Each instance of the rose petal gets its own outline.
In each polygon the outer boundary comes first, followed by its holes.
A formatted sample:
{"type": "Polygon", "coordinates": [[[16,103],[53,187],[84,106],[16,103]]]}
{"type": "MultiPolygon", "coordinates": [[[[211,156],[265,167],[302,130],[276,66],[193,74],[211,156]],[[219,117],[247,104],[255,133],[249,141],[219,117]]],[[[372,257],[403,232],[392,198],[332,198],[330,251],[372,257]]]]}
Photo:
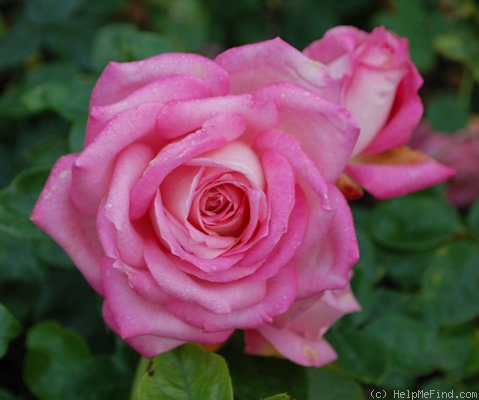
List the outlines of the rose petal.
{"type": "Polygon", "coordinates": [[[432,159],[428,159],[419,163],[398,165],[393,165],[368,163],[348,164],[346,171],[350,176],[374,196],[380,199],[385,199],[398,196],[417,191],[444,181],[455,174],[454,170],[438,163],[432,159]]]}
{"type": "Polygon", "coordinates": [[[115,259],[118,258],[129,264],[136,266],[144,266],[143,251],[143,241],[142,232],[138,232],[129,219],[129,215],[130,193],[132,188],[141,176],[144,170],[147,166],[153,155],[151,149],[143,145],[137,144],[129,147],[122,152],[119,156],[114,171],[108,194],[99,211],[97,218],[97,229],[104,248],[105,255],[115,259]]]}
{"type": "Polygon", "coordinates": [[[178,75],[186,75],[198,78],[204,81],[209,88],[212,96],[219,96],[227,94],[229,86],[228,74],[215,62],[205,57],[196,54],[178,53],[164,53],[144,60],[118,63],[110,62],[101,75],[93,91],[91,99],[91,106],[100,106],[109,105],[121,101],[126,98],[133,92],[150,83],[166,77],[178,75]]]}
{"type": "MultiPolygon", "coordinates": [[[[277,122],[277,109],[271,101],[263,99],[258,99],[250,94],[244,94],[244,95],[213,97],[197,100],[193,100],[177,101],[166,104],[157,117],[156,126],[158,134],[166,138],[176,138],[191,132],[197,129],[206,121],[221,113],[233,113],[241,115],[245,120],[248,127],[247,137],[253,137],[262,130],[276,126],[277,122]]],[[[243,141],[249,142],[250,140],[243,138],[243,141]]]]}
{"type": "Polygon", "coordinates": [[[335,186],[326,182],[315,165],[302,150],[294,139],[279,131],[269,130],[259,136],[255,144],[259,149],[273,148],[285,156],[294,168],[297,178],[308,198],[310,210],[308,224],[302,246],[295,256],[298,261],[298,279],[299,285],[298,296],[303,297],[315,294],[322,290],[343,288],[347,283],[350,269],[358,258],[358,251],[354,227],[350,210],[343,196],[335,186]]]}
{"type": "Polygon", "coordinates": [[[32,213],[31,220],[58,243],[70,257],[89,283],[99,294],[103,294],[102,282],[99,269],[103,256],[103,252],[95,226],[95,219],[83,214],[75,208],[70,199],[70,191],[72,183],[71,169],[77,158],[78,154],[70,154],[59,159],[54,166],[32,213]]]}
{"type": "MultiPolygon", "coordinates": [[[[152,335],[141,335],[124,339],[127,343],[145,358],[152,358],[157,355],[168,351],[185,343],[185,341],[176,340],[152,335]]],[[[121,336],[119,328],[115,320],[115,316],[106,303],[103,304],[103,317],[106,322],[114,332],[121,336]]]]}
{"type": "Polygon", "coordinates": [[[271,83],[286,82],[295,83],[313,91],[331,100],[335,101],[339,99],[339,83],[331,78],[323,65],[310,59],[293,47],[279,38],[271,40],[233,48],[226,51],[217,56],[216,62],[223,67],[230,73],[231,85],[230,93],[234,94],[251,92],[260,87],[271,83]]]}
{"type": "Polygon", "coordinates": [[[165,103],[174,100],[180,100],[196,98],[203,98],[210,95],[209,89],[204,81],[197,78],[186,76],[179,76],[175,75],[157,80],[139,88],[126,97],[111,104],[91,106],[87,123],[86,134],[86,145],[90,144],[104,128],[108,122],[118,114],[128,109],[131,109],[146,103],[165,103]]]}
{"type": "Polygon", "coordinates": [[[349,79],[344,100],[344,105],[358,120],[361,131],[352,154],[353,156],[360,153],[372,142],[388,120],[396,95],[397,88],[400,82],[406,73],[406,67],[395,69],[391,69],[388,65],[388,69],[379,68],[375,65],[370,66],[363,62],[355,68],[355,74],[349,79]],[[369,91],[365,97],[365,89],[369,91]]]}
{"type": "MultiPolygon", "coordinates": [[[[286,311],[294,300],[296,289],[296,273],[293,264],[285,266],[273,277],[266,282],[267,288],[262,298],[247,306],[233,308],[227,313],[218,313],[213,310],[206,310],[190,302],[173,302],[169,304],[169,309],[180,318],[189,320],[188,322],[202,329],[206,332],[213,332],[236,328],[243,329],[251,329],[272,322],[274,317],[286,311]]],[[[234,289],[239,282],[231,285],[234,289]]],[[[242,293],[248,293],[248,298],[251,293],[246,291],[242,293]]]]}
{"type": "Polygon", "coordinates": [[[243,282],[239,281],[226,283],[214,283],[197,279],[185,273],[178,268],[172,260],[175,257],[165,253],[163,249],[159,247],[157,242],[151,241],[145,242],[145,259],[152,275],[158,284],[163,290],[177,299],[186,303],[194,303],[215,313],[225,314],[230,312],[235,309],[245,307],[260,301],[265,295],[265,286],[264,282],[243,282]],[[248,292],[248,296],[243,295],[248,292]]]}
{"type": "Polygon", "coordinates": [[[178,141],[172,142],[162,148],[158,155],[152,160],[149,167],[133,190],[132,195],[132,201],[130,211],[132,220],[142,217],[147,211],[160,184],[171,171],[193,158],[203,153],[223,146],[241,136],[246,127],[244,119],[240,115],[234,114],[220,114],[214,118],[205,122],[202,128],[178,141]]]}
{"type": "Polygon", "coordinates": [[[216,343],[224,342],[231,334],[232,330],[210,333],[206,333],[173,316],[164,305],[145,300],[129,287],[128,280],[124,273],[113,267],[111,260],[105,259],[102,269],[102,276],[105,283],[105,307],[108,311],[105,316],[108,324],[117,329],[117,333],[124,339],[140,336],[150,335],[187,342],[216,343]]]}
{"type": "Polygon", "coordinates": [[[317,296],[297,301],[283,314],[275,318],[274,322],[259,328],[257,331],[245,331],[246,351],[251,354],[270,354],[276,351],[290,359],[302,365],[319,367],[334,360],[336,356],[334,351],[328,343],[322,337],[332,324],[345,314],[359,310],[360,308],[349,287],[345,289],[326,291],[317,296]]]}
{"type": "Polygon", "coordinates": [[[241,141],[237,140],[221,148],[204,153],[188,162],[187,165],[191,165],[215,167],[222,167],[226,169],[239,172],[245,176],[251,183],[253,185],[260,189],[264,189],[264,177],[261,164],[257,156],[248,145],[241,141]]]}
{"type": "Polygon", "coordinates": [[[319,295],[304,299],[296,302],[289,308],[287,312],[277,317],[274,322],[275,327],[291,330],[308,339],[313,340],[320,336],[324,335],[331,325],[346,314],[360,310],[360,306],[354,296],[350,288],[335,290],[326,290],[319,295]]]}
{"type": "MultiPolygon", "coordinates": [[[[319,39],[313,42],[304,49],[303,53],[312,59],[317,60],[329,66],[332,73],[338,70],[336,64],[330,65],[338,59],[342,59],[342,63],[344,63],[344,55],[347,59],[351,58],[347,55],[353,52],[367,38],[368,34],[365,32],[353,26],[338,26],[328,30],[321,39],[319,39]]],[[[339,75],[341,76],[346,72],[350,71],[351,66],[350,63],[348,68],[344,67],[340,69],[341,73],[339,75]]],[[[338,76],[335,72],[334,76],[338,76]]]]}
{"type": "Polygon", "coordinates": [[[123,112],[109,122],[105,128],[89,146],[85,148],[75,161],[72,170],[72,181],[71,194],[72,200],[77,208],[87,215],[96,215],[99,206],[109,187],[115,161],[118,154],[129,145],[141,139],[142,142],[149,145],[154,149],[163,144],[161,139],[154,135],[155,117],[161,106],[160,104],[146,104],[137,108],[123,112]]]}
{"type": "Polygon", "coordinates": [[[363,154],[369,154],[378,153],[398,146],[402,146],[408,143],[411,137],[412,132],[419,122],[423,114],[423,104],[417,92],[422,83],[422,79],[412,63],[409,67],[409,72],[399,85],[397,91],[395,101],[392,107],[391,114],[386,126],[380,132],[372,142],[364,149],[363,154]]]}
{"type": "Polygon", "coordinates": [[[316,163],[323,176],[330,181],[335,181],[343,170],[350,157],[351,153],[359,134],[359,129],[354,119],[346,109],[337,103],[328,100],[310,91],[299,86],[287,83],[280,83],[264,86],[256,91],[255,95],[261,98],[265,97],[275,103],[279,112],[278,129],[288,133],[296,139],[305,153],[316,163]]]}
{"type": "Polygon", "coordinates": [[[358,260],[359,254],[354,224],[349,206],[340,192],[334,185],[330,184],[328,192],[329,206],[332,210],[324,209],[319,203],[310,204],[310,215],[306,232],[301,248],[297,251],[298,265],[298,297],[302,298],[314,295],[324,290],[343,289],[348,282],[351,268],[358,260]]]}
{"type": "Polygon", "coordinates": [[[278,328],[270,324],[262,327],[254,331],[246,331],[245,334],[246,347],[245,351],[249,354],[263,354],[264,347],[268,348],[270,342],[283,356],[300,365],[320,367],[335,360],[337,356],[334,350],[322,337],[315,340],[308,340],[291,331],[278,328]]]}

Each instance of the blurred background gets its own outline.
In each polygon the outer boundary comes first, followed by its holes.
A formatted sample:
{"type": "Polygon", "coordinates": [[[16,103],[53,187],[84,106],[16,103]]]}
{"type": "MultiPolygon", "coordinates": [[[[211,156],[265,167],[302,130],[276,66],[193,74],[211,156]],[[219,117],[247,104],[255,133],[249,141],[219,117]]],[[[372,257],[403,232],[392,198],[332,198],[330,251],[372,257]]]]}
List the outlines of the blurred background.
{"type": "Polygon", "coordinates": [[[394,389],[479,390],[479,148],[479,92],[479,2],[470,0],[184,0],[0,0],[0,400],[25,399],[128,399],[138,356],[107,330],[101,319],[101,302],[61,250],[27,220],[51,166],[63,154],[81,151],[90,92],[99,74],[109,61],[132,61],[168,51],[196,52],[211,57],[232,46],[280,37],[301,50],[335,25],[350,24],[368,31],[380,24],[409,39],[411,55],[425,81],[420,93],[425,105],[425,119],[413,144],[459,170],[458,179],[423,192],[378,204],[370,199],[352,205],[361,248],[361,260],[355,268],[353,287],[364,311],[341,320],[327,335],[341,357],[331,366],[317,370],[304,369],[282,360],[243,356],[239,337],[220,352],[228,360],[237,399],[253,399],[286,391],[298,399],[367,399],[371,389],[394,389]]]}

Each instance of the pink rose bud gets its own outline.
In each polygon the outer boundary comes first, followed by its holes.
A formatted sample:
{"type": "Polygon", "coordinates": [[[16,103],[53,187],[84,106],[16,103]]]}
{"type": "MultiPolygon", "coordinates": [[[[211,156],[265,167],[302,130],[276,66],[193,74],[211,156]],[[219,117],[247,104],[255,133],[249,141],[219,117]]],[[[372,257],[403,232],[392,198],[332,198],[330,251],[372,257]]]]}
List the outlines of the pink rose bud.
{"type": "MultiPolygon", "coordinates": [[[[335,358],[331,348],[325,358],[315,356],[326,345],[321,335],[339,315],[358,309],[351,294],[335,299],[348,286],[351,268],[359,256],[351,213],[342,193],[334,185],[346,165],[358,137],[357,123],[345,107],[336,102],[339,87],[320,63],[316,63],[279,39],[227,50],[214,61],[194,54],[168,53],[137,62],[108,64],[92,92],[84,149],[79,153],[66,155],[57,161],[33,211],[32,220],[62,246],[94,289],[104,298],[103,317],[112,330],[147,358],[190,341],[214,347],[226,341],[236,328],[256,332],[285,356],[300,364],[320,366],[335,358]]],[[[246,335],[246,344],[252,353],[258,341],[246,335]]]]}
{"type": "MultiPolygon", "coordinates": [[[[418,92],[423,80],[410,59],[407,40],[399,37],[383,27],[375,28],[371,34],[350,26],[341,26],[329,30],[322,39],[315,41],[303,51],[306,55],[325,64],[331,75],[341,80],[341,96],[340,100],[357,119],[361,130],[345,172],[356,182],[378,198],[388,198],[419,190],[442,181],[453,175],[454,171],[437,163],[430,158],[413,152],[406,146],[409,141],[413,130],[422,116],[423,108],[418,92]]],[[[338,185],[346,189],[345,193],[357,197],[360,193],[349,185],[345,186],[346,181],[343,177],[338,185]]]]}

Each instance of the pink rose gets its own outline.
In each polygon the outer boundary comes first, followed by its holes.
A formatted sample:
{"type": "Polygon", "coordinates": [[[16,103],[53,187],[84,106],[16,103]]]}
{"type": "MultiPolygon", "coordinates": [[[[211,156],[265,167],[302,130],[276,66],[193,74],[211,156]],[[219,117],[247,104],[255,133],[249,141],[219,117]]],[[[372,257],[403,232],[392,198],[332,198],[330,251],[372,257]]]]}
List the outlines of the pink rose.
{"type": "Polygon", "coordinates": [[[270,341],[281,354],[303,365],[321,365],[332,359],[314,356],[314,349],[325,344],[320,336],[338,315],[356,309],[350,297],[345,303],[329,299],[348,285],[351,267],[359,257],[351,214],[345,199],[334,185],[345,166],[359,133],[355,122],[348,111],[337,103],[339,88],[322,67],[280,39],[228,50],[213,61],[194,54],[168,53],[137,62],[108,64],[92,93],[85,143],[82,153],[66,155],[57,161],[32,214],[32,220],[62,246],[94,289],[104,298],[103,316],[109,326],[140,353],[148,358],[187,342],[214,344],[225,342],[235,329],[249,330],[245,340],[249,348],[258,347],[254,332],[270,341]],[[314,314],[315,328],[309,319],[294,318],[298,311],[314,314]]]}
{"type": "MultiPolygon", "coordinates": [[[[423,109],[418,90],[422,84],[422,79],[410,58],[408,48],[408,41],[381,27],[375,29],[370,34],[350,26],[341,26],[329,30],[322,39],[315,41],[304,50],[304,54],[325,64],[332,76],[341,79],[341,101],[358,120],[361,131],[345,171],[352,179],[378,198],[388,198],[419,190],[442,181],[453,175],[454,171],[437,163],[432,159],[406,146],[409,141],[413,130],[421,118],[423,109]]],[[[359,190],[354,191],[355,184],[342,175],[339,186],[352,191],[352,196],[360,194],[359,190]]]]}
{"type": "Polygon", "coordinates": [[[421,123],[414,132],[411,143],[411,146],[429,155],[443,164],[455,169],[458,172],[447,182],[447,197],[449,201],[459,207],[467,207],[479,198],[479,120],[477,117],[472,119],[468,126],[464,129],[452,134],[448,134],[436,132],[426,123],[421,123]]]}

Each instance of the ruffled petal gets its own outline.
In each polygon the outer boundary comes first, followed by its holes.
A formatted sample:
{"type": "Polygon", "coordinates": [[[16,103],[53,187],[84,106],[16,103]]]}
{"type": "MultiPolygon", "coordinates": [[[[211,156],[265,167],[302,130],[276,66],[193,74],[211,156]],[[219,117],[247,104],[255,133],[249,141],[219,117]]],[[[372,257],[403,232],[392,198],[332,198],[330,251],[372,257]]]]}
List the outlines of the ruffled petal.
{"type": "Polygon", "coordinates": [[[95,216],[102,200],[108,191],[116,159],[123,149],[139,140],[153,149],[159,149],[165,143],[154,133],[155,117],[162,105],[151,103],[123,112],[109,122],[105,128],[95,139],[77,158],[72,168],[72,181],[71,194],[72,200],[77,208],[87,215],[95,216]]]}
{"type": "Polygon", "coordinates": [[[227,70],[230,74],[231,84],[230,92],[234,94],[251,92],[260,87],[271,83],[286,82],[296,83],[336,102],[339,98],[339,82],[331,78],[325,66],[318,62],[312,60],[293,47],[279,38],[271,40],[233,48],[226,51],[217,56],[216,62],[227,70]]]}
{"type": "MultiPolygon", "coordinates": [[[[157,117],[156,126],[158,134],[166,138],[176,138],[182,136],[198,129],[205,121],[210,119],[221,113],[233,113],[241,115],[244,119],[248,128],[246,134],[247,138],[253,138],[259,132],[277,125],[278,113],[276,108],[273,102],[266,99],[259,99],[250,94],[245,94],[241,95],[233,95],[195,100],[176,101],[166,104],[157,117]]],[[[243,141],[249,142],[252,139],[243,138],[243,141]]]]}
{"type": "Polygon", "coordinates": [[[146,103],[166,103],[173,100],[181,100],[206,97],[210,95],[209,88],[203,80],[188,76],[174,75],[154,81],[137,89],[126,97],[111,104],[91,106],[87,123],[86,134],[86,145],[90,144],[103,129],[110,120],[123,111],[134,108],[146,103]]]}
{"type": "Polygon", "coordinates": [[[321,337],[314,340],[306,339],[295,332],[275,327],[276,326],[270,324],[253,331],[245,331],[246,353],[256,355],[264,354],[264,350],[270,350],[271,345],[282,355],[292,361],[300,365],[320,367],[333,361],[337,358],[337,354],[325,339],[321,337]]]}
{"type": "Polygon", "coordinates": [[[246,124],[243,118],[237,114],[220,114],[215,117],[205,122],[202,128],[178,141],[171,142],[167,145],[163,147],[156,157],[152,160],[148,168],[133,190],[131,198],[132,198],[130,213],[132,219],[137,219],[142,217],[147,211],[160,185],[167,175],[176,168],[205,152],[210,151],[225,146],[227,143],[235,140],[243,134],[246,128],[246,124]]]}
{"type": "Polygon", "coordinates": [[[177,267],[174,261],[175,257],[168,254],[159,246],[157,242],[147,242],[145,246],[145,258],[150,271],[155,280],[162,289],[167,293],[175,297],[178,301],[197,304],[201,307],[209,310],[215,313],[224,314],[228,313],[235,309],[247,307],[259,301],[264,297],[266,288],[264,282],[251,282],[239,281],[224,283],[216,283],[201,280],[187,274],[177,267]],[[248,292],[248,296],[243,295],[248,292]]]}
{"type": "Polygon", "coordinates": [[[188,342],[210,343],[210,344],[223,342],[232,334],[232,330],[211,333],[207,333],[194,327],[172,315],[165,305],[146,300],[130,288],[126,274],[113,266],[111,261],[107,257],[102,266],[102,274],[105,285],[105,301],[104,306],[106,321],[122,338],[127,340],[135,337],[148,335],[188,342]]]}
{"type": "Polygon", "coordinates": [[[455,170],[441,164],[417,151],[411,150],[405,147],[390,152],[364,157],[358,163],[352,162],[346,167],[346,171],[350,176],[370,193],[374,196],[380,199],[385,199],[403,195],[420,190],[444,181],[451,177],[455,174],[455,170]],[[396,152],[409,154],[410,157],[402,155],[396,160],[396,152]]]}
{"type": "MultiPolygon", "coordinates": [[[[216,313],[212,310],[206,310],[191,302],[183,303],[179,303],[173,302],[169,304],[170,310],[180,318],[187,319],[190,323],[207,332],[213,332],[231,329],[252,329],[272,322],[274,317],[286,311],[295,299],[296,289],[296,274],[293,263],[285,266],[273,277],[264,283],[265,287],[265,292],[263,297],[250,305],[241,308],[237,307],[224,314],[222,313],[216,313]]],[[[231,283],[227,286],[232,286],[233,290],[237,284],[231,283]]],[[[246,291],[243,294],[247,292],[250,297],[250,292],[246,291]]]]}
{"type": "Polygon", "coordinates": [[[183,53],[164,53],[144,60],[129,62],[111,62],[103,71],[94,88],[91,99],[91,106],[100,106],[109,105],[121,101],[126,98],[133,92],[150,83],[166,77],[177,75],[186,75],[198,78],[204,81],[209,88],[212,96],[220,96],[228,93],[229,86],[228,73],[213,61],[200,55],[183,53]]]}
{"type": "Polygon", "coordinates": [[[317,294],[324,290],[341,289],[345,287],[349,281],[351,268],[357,261],[359,257],[359,252],[353,220],[349,206],[341,193],[334,185],[330,184],[328,194],[331,210],[325,210],[320,204],[316,203],[311,206],[306,234],[301,247],[297,252],[298,262],[297,266],[298,272],[298,298],[303,298],[317,294]]]}
{"type": "Polygon", "coordinates": [[[32,213],[31,220],[58,243],[70,257],[89,283],[99,294],[103,293],[102,281],[100,273],[100,266],[102,262],[103,252],[97,233],[95,219],[81,213],[70,200],[70,193],[72,182],[72,167],[78,156],[77,154],[70,154],[59,159],[54,166],[32,213]]]}
{"type": "Polygon", "coordinates": [[[114,171],[107,197],[100,207],[97,218],[97,230],[103,245],[105,255],[114,259],[120,259],[127,264],[144,267],[143,250],[143,232],[138,232],[137,228],[133,226],[129,216],[130,194],[132,188],[141,176],[153,156],[151,149],[143,145],[137,144],[128,147],[119,156],[114,171]]]}
{"type": "Polygon", "coordinates": [[[261,98],[265,97],[275,103],[278,109],[279,119],[277,129],[282,130],[295,138],[303,150],[316,164],[324,177],[330,181],[336,181],[350,157],[351,153],[359,134],[359,129],[355,120],[352,116],[342,105],[328,100],[302,87],[288,83],[280,83],[265,86],[256,91],[255,95],[261,98]]]}

